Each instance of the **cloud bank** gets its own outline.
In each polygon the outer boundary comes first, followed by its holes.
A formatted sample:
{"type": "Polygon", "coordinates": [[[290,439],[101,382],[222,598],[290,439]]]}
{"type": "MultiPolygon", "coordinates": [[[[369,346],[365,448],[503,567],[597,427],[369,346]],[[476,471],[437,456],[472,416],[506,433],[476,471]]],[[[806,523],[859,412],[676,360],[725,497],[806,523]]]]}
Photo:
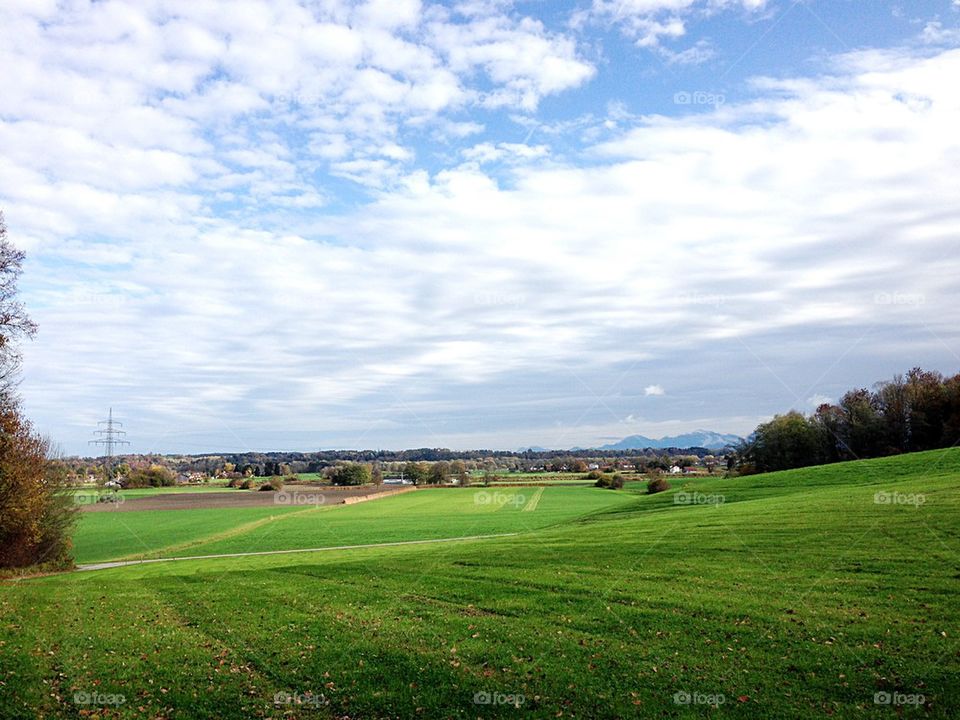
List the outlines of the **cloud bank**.
{"type": "MultiPolygon", "coordinates": [[[[516,138],[511,116],[532,118],[548,99],[586,91],[598,71],[578,36],[501,3],[267,3],[4,3],[0,63],[9,70],[0,113],[0,198],[13,237],[30,252],[23,292],[41,333],[27,349],[24,395],[37,422],[78,453],[90,428],[111,403],[127,420],[139,450],[295,447],[584,445],[621,432],[659,435],[700,427],[746,433],[761,416],[835,391],[854,374],[869,381],[924,360],[953,364],[957,347],[960,109],[960,50],[941,45],[847,52],[813,75],[753,78],[748,99],[686,113],[633,115],[614,106],[542,128],[529,142],[516,138]]],[[[696,2],[617,3],[621,21],[641,40],[644,29],[633,20],[694,11],[696,2]]],[[[590,12],[608,18],[614,5],[597,1],[590,12]]],[[[750,13],[763,3],[728,3],[750,13]]]]}

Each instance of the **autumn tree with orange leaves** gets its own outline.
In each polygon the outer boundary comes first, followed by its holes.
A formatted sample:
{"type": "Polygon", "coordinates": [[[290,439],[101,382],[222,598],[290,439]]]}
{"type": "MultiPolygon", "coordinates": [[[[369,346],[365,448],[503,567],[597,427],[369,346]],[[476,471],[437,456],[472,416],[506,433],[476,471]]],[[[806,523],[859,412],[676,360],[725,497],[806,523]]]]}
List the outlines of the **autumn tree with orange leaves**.
{"type": "Polygon", "coordinates": [[[65,476],[60,465],[51,459],[51,442],[38,435],[23,414],[16,391],[17,375],[22,357],[17,342],[35,335],[36,327],[17,298],[17,281],[22,271],[24,253],[9,242],[2,212],[0,214],[0,567],[17,568],[35,565],[60,566],[70,563],[70,534],[76,510],[72,497],[66,490],[65,476]]]}

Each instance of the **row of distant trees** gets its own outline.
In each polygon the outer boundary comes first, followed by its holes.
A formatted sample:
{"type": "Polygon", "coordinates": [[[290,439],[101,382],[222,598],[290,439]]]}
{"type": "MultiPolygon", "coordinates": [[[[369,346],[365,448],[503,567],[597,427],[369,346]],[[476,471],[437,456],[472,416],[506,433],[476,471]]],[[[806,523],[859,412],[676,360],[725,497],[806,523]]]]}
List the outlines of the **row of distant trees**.
{"type": "MultiPolygon", "coordinates": [[[[469,484],[470,472],[465,462],[458,460],[452,462],[438,461],[430,463],[420,462],[410,462],[403,464],[399,472],[400,476],[416,485],[442,485],[455,481],[461,485],[469,484]]],[[[382,464],[377,462],[371,464],[351,462],[347,462],[326,469],[325,474],[334,485],[357,485],[369,483],[379,484],[383,482],[384,474],[382,464]]]]}
{"type": "MultiPolygon", "coordinates": [[[[503,451],[455,451],[441,448],[398,451],[356,451],[348,450],[305,452],[236,453],[142,457],[153,462],[161,462],[179,472],[201,472],[212,476],[227,472],[236,472],[246,476],[265,476],[318,473],[345,462],[351,462],[382,467],[384,472],[399,473],[407,463],[463,462],[470,471],[482,471],[491,462],[502,472],[536,471],[540,470],[553,471],[584,472],[583,467],[590,463],[609,464],[625,462],[643,467],[674,464],[679,457],[695,456],[695,461],[709,462],[714,451],[704,448],[686,448],[627,450],[582,450],[513,452],[503,451]]],[[[78,476],[84,468],[93,468],[99,464],[96,460],[78,458],[73,461],[78,476]]]]}
{"type": "MultiPolygon", "coordinates": [[[[313,470],[305,470],[301,462],[266,461],[262,464],[236,464],[220,456],[204,456],[202,464],[184,461],[183,456],[167,456],[155,454],[122,456],[113,468],[113,475],[121,480],[124,487],[140,487],[174,485],[179,473],[192,473],[231,480],[261,477],[297,477],[304,473],[318,473],[335,484],[357,484],[360,470],[343,471],[343,467],[355,465],[367,468],[364,482],[382,483],[384,477],[403,477],[417,484],[446,484],[453,481],[461,485],[469,484],[471,478],[489,482],[504,474],[527,471],[546,471],[582,474],[595,467],[652,474],[668,470],[675,465],[683,469],[690,467],[705,467],[710,474],[727,459],[721,455],[674,454],[661,450],[633,457],[610,457],[599,455],[585,459],[569,456],[559,456],[550,462],[523,460],[517,464],[515,457],[488,458],[482,461],[461,459],[451,461],[361,462],[351,459],[342,459],[334,463],[322,463],[313,470]]],[[[107,479],[107,468],[103,461],[74,457],[61,460],[67,467],[67,476],[71,483],[78,484],[93,479],[102,482],[107,479]]],[[[348,450],[345,454],[352,459],[352,453],[348,450]]]]}
{"type": "MultiPolygon", "coordinates": [[[[711,472],[726,459],[722,456],[714,455],[705,450],[690,449],[679,452],[651,449],[641,454],[635,452],[632,456],[610,455],[595,452],[584,457],[559,455],[549,460],[505,456],[489,457],[479,460],[457,458],[451,461],[365,461],[356,459],[357,452],[344,450],[336,461],[266,460],[254,463],[232,462],[231,457],[239,459],[253,455],[211,455],[199,457],[159,455],[155,454],[122,456],[115,467],[115,474],[129,479],[124,484],[154,484],[163,478],[149,478],[142,482],[133,477],[152,466],[168,468],[173,474],[198,472],[211,477],[239,478],[285,476],[320,473],[330,479],[340,466],[350,463],[364,465],[370,468],[372,482],[378,482],[378,477],[404,475],[422,483],[446,483],[451,477],[461,481],[467,476],[532,471],[584,473],[589,471],[591,465],[644,472],[664,471],[675,465],[682,467],[703,466],[711,472]]],[[[66,458],[73,482],[81,482],[90,477],[104,479],[107,471],[101,459],[66,458]]]]}
{"type": "Polygon", "coordinates": [[[750,438],[737,449],[737,464],[743,473],[770,471],[948,447],[960,443],[960,374],[948,378],[937,372],[915,368],[905,374],[875,385],[873,390],[862,388],[849,391],[835,404],[822,404],[810,415],[792,411],[759,425],[750,438]]]}

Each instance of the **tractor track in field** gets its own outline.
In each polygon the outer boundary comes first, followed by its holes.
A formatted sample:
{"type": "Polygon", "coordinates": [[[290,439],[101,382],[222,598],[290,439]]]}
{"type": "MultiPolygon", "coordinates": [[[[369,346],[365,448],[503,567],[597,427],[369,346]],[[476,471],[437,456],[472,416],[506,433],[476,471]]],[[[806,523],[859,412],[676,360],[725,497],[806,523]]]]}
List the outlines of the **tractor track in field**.
{"type": "Polygon", "coordinates": [[[278,555],[363,549],[411,545],[430,544],[489,539],[516,536],[517,532],[484,535],[462,536],[458,537],[418,540],[399,541],[380,543],[336,546],[302,549],[263,551],[163,558],[152,558],[136,560],[121,560],[79,565],[75,568],[75,572],[85,572],[137,565],[182,561],[278,555]]]}
{"type": "Polygon", "coordinates": [[[522,509],[522,511],[526,511],[531,512],[535,511],[544,492],[544,487],[540,487],[533,495],[531,499],[526,503],[522,509]]]}

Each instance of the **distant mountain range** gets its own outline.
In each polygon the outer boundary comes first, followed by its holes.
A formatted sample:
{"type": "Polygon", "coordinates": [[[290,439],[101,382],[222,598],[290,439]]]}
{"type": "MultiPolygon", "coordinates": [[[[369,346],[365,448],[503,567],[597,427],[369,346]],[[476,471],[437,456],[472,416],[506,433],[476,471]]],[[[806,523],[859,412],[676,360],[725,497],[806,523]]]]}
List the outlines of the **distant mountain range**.
{"type": "Polygon", "coordinates": [[[655,449],[700,447],[714,450],[718,450],[728,445],[736,444],[742,440],[740,436],[729,434],[724,434],[706,430],[697,430],[690,433],[654,439],[639,435],[631,435],[615,443],[599,446],[599,450],[626,450],[651,448],[655,449]]]}
{"type": "MultiPolygon", "coordinates": [[[[575,447],[569,449],[573,451],[596,450],[632,450],[700,447],[712,450],[718,450],[730,445],[735,445],[744,439],[739,436],[732,434],[725,434],[707,430],[697,430],[689,433],[655,439],[640,435],[632,435],[614,443],[591,448],[575,447]]],[[[519,452],[555,452],[558,450],[537,446],[526,446],[519,449],[519,452]]]]}

